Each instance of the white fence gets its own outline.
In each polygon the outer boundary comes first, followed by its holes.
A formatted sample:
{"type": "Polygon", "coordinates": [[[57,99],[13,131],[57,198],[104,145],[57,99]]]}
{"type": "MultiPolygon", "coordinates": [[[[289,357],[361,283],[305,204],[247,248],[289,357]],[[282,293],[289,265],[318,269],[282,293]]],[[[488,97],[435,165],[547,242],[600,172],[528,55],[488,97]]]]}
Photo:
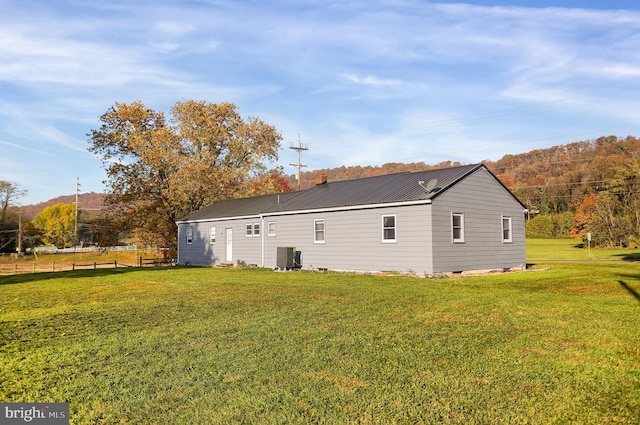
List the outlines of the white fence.
{"type": "Polygon", "coordinates": [[[136,245],[128,245],[124,246],[119,246],[101,247],[97,246],[75,247],[66,248],[60,249],[54,246],[48,247],[37,247],[32,249],[31,251],[37,254],[52,254],[73,253],[90,252],[113,251],[135,251],[140,248],[136,245]]]}

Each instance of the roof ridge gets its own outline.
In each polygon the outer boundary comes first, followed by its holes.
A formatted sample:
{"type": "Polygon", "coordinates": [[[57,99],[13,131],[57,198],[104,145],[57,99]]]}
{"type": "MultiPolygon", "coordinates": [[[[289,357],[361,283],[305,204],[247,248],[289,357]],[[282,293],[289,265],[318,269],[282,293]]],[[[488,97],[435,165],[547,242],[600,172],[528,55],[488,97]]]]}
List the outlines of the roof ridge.
{"type": "MultiPolygon", "coordinates": [[[[433,172],[441,170],[450,170],[458,168],[471,167],[476,167],[483,164],[481,163],[474,163],[472,164],[464,164],[450,167],[434,168],[418,171],[402,171],[391,173],[385,174],[381,174],[370,176],[363,176],[349,179],[337,180],[328,180],[327,183],[335,183],[368,179],[375,178],[388,177],[395,176],[428,172],[433,172]]],[[[308,188],[299,190],[294,192],[303,192],[310,189],[314,189],[315,185],[308,188]]],[[[328,173],[323,173],[326,175],[328,173]]]]}
{"type": "Polygon", "coordinates": [[[236,198],[218,202],[182,218],[188,220],[205,218],[210,215],[221,217],[260,215],[266,213],[301,211],[328,208],[341,208],[347,206],[360,206],[402,202],[428,201],[443,193],[463,179],[482,168],[486,168],[485,164],[480,163],[412,172],[409,171],[337,181],[330,181],[325,184],[312,186],[301,191],[284,192],[241,198],[236,198]],[[438,189],[426,193],[419,181],[432,179],[438,179],[438,189]]]}

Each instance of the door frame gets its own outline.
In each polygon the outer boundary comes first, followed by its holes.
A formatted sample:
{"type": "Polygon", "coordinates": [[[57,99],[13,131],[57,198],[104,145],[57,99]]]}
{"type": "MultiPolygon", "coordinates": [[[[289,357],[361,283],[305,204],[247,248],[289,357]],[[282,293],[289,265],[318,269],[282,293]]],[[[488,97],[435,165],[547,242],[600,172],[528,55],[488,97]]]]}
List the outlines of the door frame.
{"type": "Polygon", "coordinates": [[[232,262],[233,260],[232,248],[233,244],[232,241],[233,237],[232,232],[233,228],[226,228],[225,235],[226,257],[226,261],[228,262],[232,262]]]}

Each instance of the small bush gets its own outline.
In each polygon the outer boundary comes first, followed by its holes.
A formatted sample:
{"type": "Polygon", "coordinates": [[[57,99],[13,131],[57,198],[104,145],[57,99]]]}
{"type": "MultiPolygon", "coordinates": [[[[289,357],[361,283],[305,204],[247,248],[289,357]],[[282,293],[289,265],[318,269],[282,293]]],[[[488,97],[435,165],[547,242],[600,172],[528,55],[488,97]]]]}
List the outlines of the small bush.
{"type": "Polygon", "coordinates": [[[527,220],[525,226],[526,236],[536,238],[562,238],[568,236],[573,223],[573,213],[569,212],[563,212],[565,213],[549,214],[540,214],[531,219],[527,220]]]}

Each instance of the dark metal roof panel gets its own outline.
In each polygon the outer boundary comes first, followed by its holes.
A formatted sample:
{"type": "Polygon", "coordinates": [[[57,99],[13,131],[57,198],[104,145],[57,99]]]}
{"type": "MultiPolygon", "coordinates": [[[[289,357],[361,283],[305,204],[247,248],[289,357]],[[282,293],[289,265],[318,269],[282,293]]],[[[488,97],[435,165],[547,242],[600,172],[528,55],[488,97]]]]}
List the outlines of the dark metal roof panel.
{"type": "Polygon", "coordinates": [[[285,201],[297,192],[284,192],[284,193],[245,198],[231,199],[218,202],[194,212],[179,220],[180,221],[193,221],[217,218],[227,218],[241,216],[256,216],[260,214],[281,202],[285,201]]]}
{"type": "Polygon", "coordinates": [[[261,214],[354,206],[425,200],[433,198],[484,165],[476,164],[456,167],[415,172],[408,172],[349,180],[330,182],[301,191],[222,201],[190,214],[179,221],[186,221],[259,215],[261,214]],[[419,184],[420,180],[425,184],[434,179],[438,180],[434,190],[428,192],[419,184]]]}
{"type": "Polygon", "coordinates": [[[409,172],[350,180],[330,182],[302,191],[287,201],[274,206],[265,212],[275,212],[294,211],[323,208],[340,207],[413,201],[430,199],[481,166],[482,165],[473,165],[411,173],[409,172]],[[429,193],[418,183],[423,180],[424,184],[433,179],[437,179],[438,183],[434,191],[429,193]]]}

